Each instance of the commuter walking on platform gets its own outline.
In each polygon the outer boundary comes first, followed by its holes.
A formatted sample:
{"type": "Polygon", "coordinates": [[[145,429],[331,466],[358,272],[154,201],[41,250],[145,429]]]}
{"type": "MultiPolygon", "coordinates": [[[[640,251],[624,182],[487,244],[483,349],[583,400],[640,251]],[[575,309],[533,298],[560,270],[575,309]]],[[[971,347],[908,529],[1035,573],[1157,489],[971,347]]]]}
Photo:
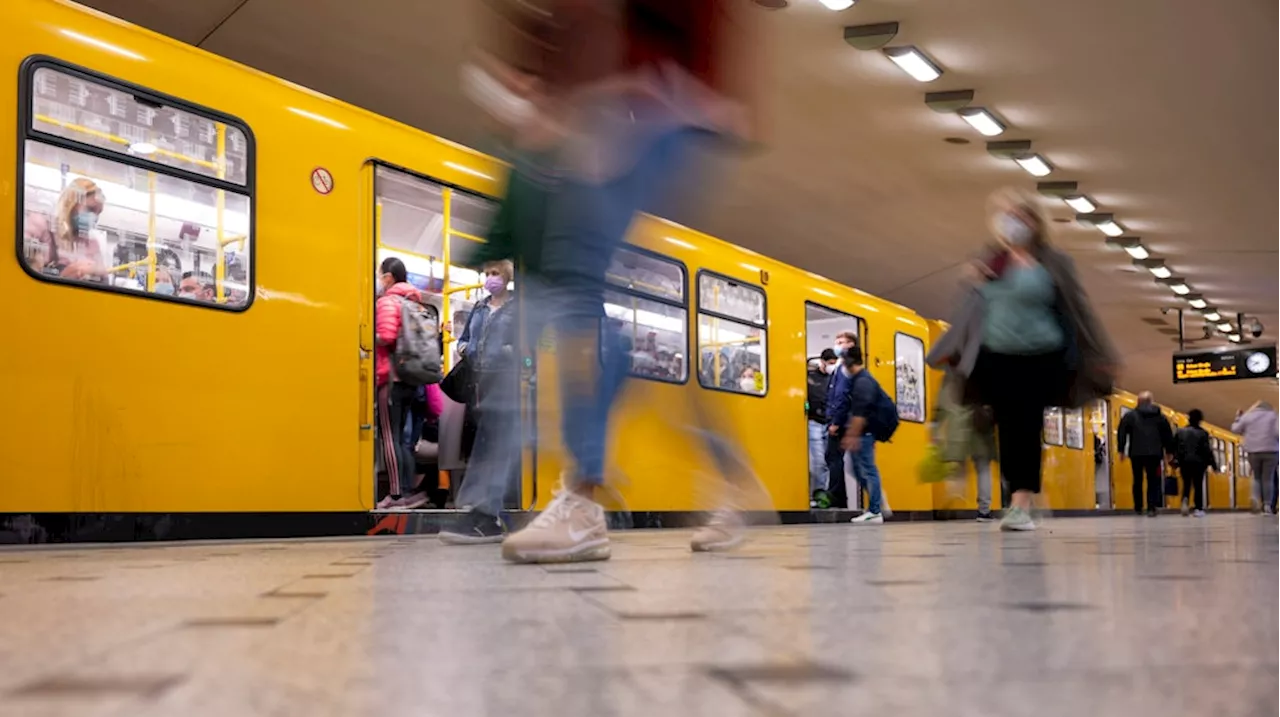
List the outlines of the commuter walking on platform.
{"type": "Polygon", "coordinates": [[[1182,488],[1181,513],[1185,516],[1190,513],[1189,499],[1194,489],[1194,517],[1204,517],[1204,479],[1207,469],[1214,465],[1215,458],[1209,434],[1201,426],[1204,414],[1198,409],[1192,409],[1188,415],[1189,425],[1180,429],[1174,436],[1174,457],[1180,471],[1183,482],[1182,488]]]}
{"type": "Polygon", "coordinates": [[[1251,504],[1254,513],[1274,514],[1273,502],[1275,487],[1274,479],[1277,469],[1277,458],[1280,453],[1280,438],[1277,433],[1277,413],[1267,401],[1259,401],[1249,408],[1238,413],[1232,425],[1232,431],[1243,436],[1245,449],[1254,481],[1251,504]]]}
{"type": "MultiPolygon", "coordinates": [[[[527,2],[504,4],[504,18],[517,26],[506,35],[524,43],[510,60],[485,59],[494,75],[512,77],[514,66],[534,69],[511,86],[524,88],[520,102],[490,105],[494,115],[516,129],[517,162],[487,244],[477,248],[492,258],[518,257],[526,270],[522,277],[527,340],[535,346],[548,323],[555,327],[564,441],[573,460],[561,490],[531,524],[503,540],[503,557],[516,562],[599,560],[611,555],[604,512],[596,497],[605,480],[605,451],[610,410],[627,372],[627,356],[616,328],[604,320],[605,271],[637,212],[656,209],[698,139],[742,134],[748,129],[744,111],[727,97],[727,71],[736,68],[721,55],[734,24],[724,0],[626,0],[618,3],[548,0],[537,7],[527,2]]],[[[736,538],[715,530],[694,535],[694,550],[725,547],[736,538]]],[[[507,448],[519,451],[518,435],[507,448]]]]}
{"type": "Polygon", "coordinates": [[[1050,244],[1049,225],[1039,205],[1039,198],[1019,190],[1009,189],[996,192],[989,201],[989,225],[998,243],[975,262],[949,329],[932,348],[926,362],[935,367],[952,366],[965,384],[961,393],[966,403],[991,406],[996,424],[1000,469],[1013,495],[1000,524],[1003,530],[1027,531],[1036,528],[1031,513],[1035,497],[1041,491],[1043,411],[1050,406],[1080,407],[1111,392],[1117,359],[1109,339],[1095,315],[1079,281],[1072,260],[1050,244]]]}
{"type": "Polygon", "coordinates": [[[839,361],[832,349],[826,348],[821,353],[820,357],[810,362],[807,379],[808,389],[806,407],[807,412],[811,508],[830,508],[829,484],[830,476],[826,458],[828,384],[832,373],[838,370],[839,361]]]}
{"type": "Polygon", "coordinates": [[[1161,473],[1165,457],[1174,453],[1173,434],[1169,423],[1154,400],[1150,390],[1139,393],[1137,409],[1126,414],[1120,421],[1117,432],[1117,449],[1121,457],[1128,456],[1132,465],[1134,512],[1140,515],[1143,511],[1143,477],[1146,477],[1146,514],[1150,517],[1155,517],[1164,502],[1164,491],[1161,473]]]}

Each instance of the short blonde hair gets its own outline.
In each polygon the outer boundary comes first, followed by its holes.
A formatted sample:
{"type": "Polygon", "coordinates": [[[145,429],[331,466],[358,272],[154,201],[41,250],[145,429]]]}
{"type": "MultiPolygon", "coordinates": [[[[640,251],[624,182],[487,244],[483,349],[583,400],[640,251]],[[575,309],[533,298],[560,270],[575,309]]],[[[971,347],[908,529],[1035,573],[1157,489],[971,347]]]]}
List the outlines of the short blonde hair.
{"type": "Polygon", "coordinates": [[[514,277],[514,269],[513,262],[508,259],[503,259],[487,262],[481,266],[481,271],[482,275],[492,269],[497,270],[502,277],[508,282],[512,281],[514,277]]]}
{"type": "Polygon", "coordinates": [[[987,199],[987,214],[988,226],[994,236],[999,236],[998,219],[1005,211],[1016,210],[1029,216],[1039,226],[1033,227],[1036,231],[1035,245],[1050,245],[1050,222],[1037,195],[1027,190],[1015,187],[1004,187],[993,192],[987,199]]]}

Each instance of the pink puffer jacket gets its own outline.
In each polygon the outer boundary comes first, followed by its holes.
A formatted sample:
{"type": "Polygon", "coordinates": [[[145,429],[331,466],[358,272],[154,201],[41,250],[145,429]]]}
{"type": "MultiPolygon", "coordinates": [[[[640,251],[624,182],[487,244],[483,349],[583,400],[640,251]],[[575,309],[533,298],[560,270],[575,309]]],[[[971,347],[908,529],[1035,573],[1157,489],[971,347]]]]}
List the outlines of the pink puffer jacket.
{"type": "Polygon", "coordinates": [[[401,297],[414,301],[420,301],[420,291],[405,281],[392,285],[375,303],[375,367],[376,385],[380,387],[390,381],[391,369],[390,355],[394,348],[401,329],[402,317],[401,297]]]}

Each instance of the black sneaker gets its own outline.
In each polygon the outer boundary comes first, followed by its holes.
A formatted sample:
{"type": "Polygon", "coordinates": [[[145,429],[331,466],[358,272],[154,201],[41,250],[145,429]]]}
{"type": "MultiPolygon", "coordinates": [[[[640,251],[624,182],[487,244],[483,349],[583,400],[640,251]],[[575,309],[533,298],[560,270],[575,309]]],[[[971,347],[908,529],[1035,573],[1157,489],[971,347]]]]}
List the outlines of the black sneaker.
{"type": "Polygon", "coordinates": [[[455,519],[451,525],[441,530],[439,537],[442,543],[450,545],[461,545],[494,543],[501,542],[505,535],[505,530],[500,520],[493,516],[474,510],[470,510],[455,519]]]}
{"type": "Polygon", "coordinates": [[[979,512],[976,517],[976,521],[984,523],[993,522],[997,519],[990,511],[986,512],[979,512]]]}

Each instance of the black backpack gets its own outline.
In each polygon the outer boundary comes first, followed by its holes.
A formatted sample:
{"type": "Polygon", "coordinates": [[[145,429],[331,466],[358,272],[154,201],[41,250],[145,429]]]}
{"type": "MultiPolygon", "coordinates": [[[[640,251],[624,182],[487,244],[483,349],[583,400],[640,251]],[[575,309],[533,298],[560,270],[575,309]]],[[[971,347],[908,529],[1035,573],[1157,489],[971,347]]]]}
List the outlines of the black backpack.
{"type": "Polygon", "coordinates": [[[873,402],[869,413],[867,430],[877,442],[890,442],[899,424],[899,419],[896,404],[865,368],[855,380],[860,380],[861,375],[872,381],[876,391],[876,396],[873,402]]]}

